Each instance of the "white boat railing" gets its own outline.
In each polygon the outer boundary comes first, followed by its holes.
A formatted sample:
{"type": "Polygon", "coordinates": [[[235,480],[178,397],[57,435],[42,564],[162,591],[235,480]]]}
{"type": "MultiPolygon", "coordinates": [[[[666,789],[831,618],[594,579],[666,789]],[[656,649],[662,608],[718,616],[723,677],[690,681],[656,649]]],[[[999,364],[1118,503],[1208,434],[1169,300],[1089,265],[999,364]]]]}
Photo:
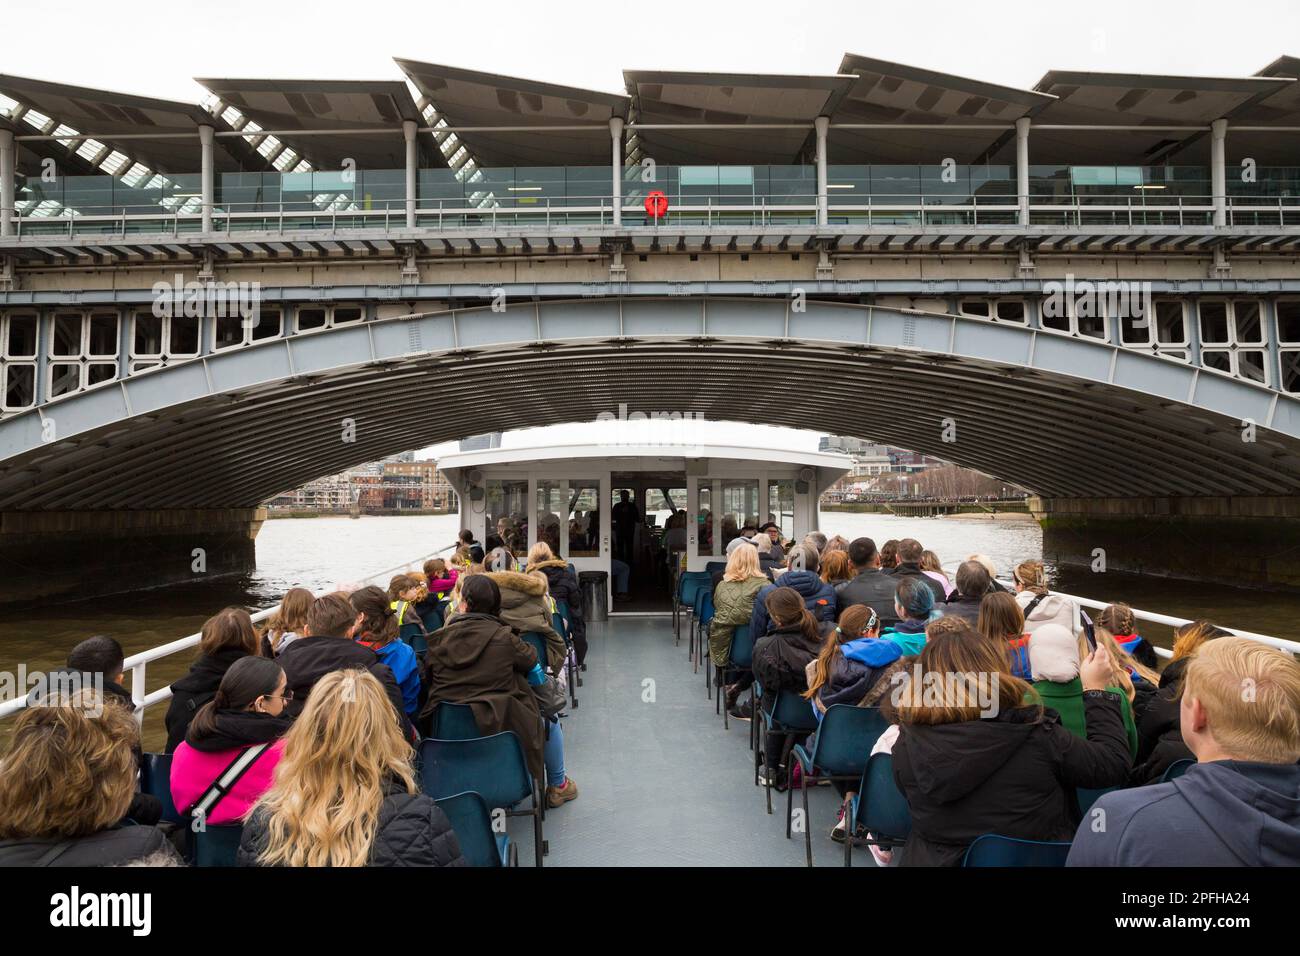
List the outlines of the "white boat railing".
{"type": "MultiPolygon", "coordinates": [[[[147,668],[150,663],[193,648],[199,644],[202,635],[195,633],[124,658],[124,671],[130,674],[130,691],[135,707],[136,721],[142,721],[144,711],[147,707],[169,699],[172,695],[170,684],[146,693],[147,668]]],[[[358,583],[365,585],[376,584],[387,585],[388,578],[428,559],[451,551],[454,545],[359,579],[358,583]]],[[[25,709],[29,693],[16,698],[0,702],[0,720],[25,709]]],[[[267,620],[280,608],[276,605],[251,613],[251,619],[255,624],[267,620]]],[[[329,591],[321,590],[318,596],[329,591]]]]}

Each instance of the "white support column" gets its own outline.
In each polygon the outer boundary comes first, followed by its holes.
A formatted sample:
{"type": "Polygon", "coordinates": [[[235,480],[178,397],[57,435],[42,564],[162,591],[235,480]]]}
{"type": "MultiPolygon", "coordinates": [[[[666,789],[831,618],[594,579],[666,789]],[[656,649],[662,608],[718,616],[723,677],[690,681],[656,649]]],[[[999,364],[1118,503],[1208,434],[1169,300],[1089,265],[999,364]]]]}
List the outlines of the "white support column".
{"type": "Polygon", "coordinates": [[[214,127],[207,125],[199,125],[199,132],[201,147],[201,188],[202,210],[202,232],[207,233],[213,232],[214,184],[214,127]]]}
{"type": "Polygon", "coordinates": [[[623,142],[624,122],[623,118],[615,116],[610,118],[609,123],[611,138],[611,154],[612,222],[614,226],[621,226],[622,201],[623,155],[623,142]]]}
{"type": "Polygon", "coordinates": [[[405,142],[405,204],[407,228],[415,228],[417,223],[416,212],[418,185],[418,151],[417,134],[418,124],[412,120],[403,120],[403,131],[405,142]]]}
{"type": "Polygon", "coordinates": [[[828,224],[828,180],[827,157],[827,136],[829,124],[829,117],[823,115],[816,117],[814,123],[816,146],[817,204],[817,225],[823,226],[828,224]]]}
{"type": "Polygon", "coordinates": [[[1016,120],[1016,158],[1017,200],[1019,209],[1018,220],[1020,226],[1025,227],[1030,224],[1029,197],[1029,141],[1030,117],[1021,117],[1016,120]]]}
{"type": "Polygon", "coordinates": [[[13,132],[6,130],[0,130],[0,236],[8,236],[13,234],[13,222],[16,187],[16,142],[13,132]]]}
{"type": "Polygon", "coordinates": [[[1226,173],[1225,142],[1228,123],[1226,119],[1217,119],[1211,123],[1212,141],[1211,163],[1212,167],[1212,198],[1214,210],[1214,224],[1217,228],[1227,225],[1226,207],[1226,173]]]}

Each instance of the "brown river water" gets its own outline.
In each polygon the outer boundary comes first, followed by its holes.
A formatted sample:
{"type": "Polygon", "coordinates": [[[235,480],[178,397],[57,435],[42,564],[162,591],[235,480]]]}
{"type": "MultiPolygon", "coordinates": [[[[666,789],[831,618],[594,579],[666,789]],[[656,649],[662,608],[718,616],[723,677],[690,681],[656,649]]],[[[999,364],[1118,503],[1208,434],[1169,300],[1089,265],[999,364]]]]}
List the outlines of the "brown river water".
{"type": "MultiPolygon", "coordinates": [[[[15,673],[22,663],[29,673],[63,666],[70,648],[86,637],[104,633],[119,639],[128,655],[196,632],[208,616],[230,604],[256,609],[272,605],[287,589],[298,585],[317,590],[404,565],[418,567],[418,559],[451,543],[459,529],[456,516],[275,519],[264,523],[257,541],[258,570],[252,575],[48,606],[16,612],[0,611],[0,671],[15,673]]],[[[1218,623],[1285,638],[1300,639],[1300,596],[1120,574],[1094,574],[1086,569],[1067,568],[1055,573],[1055,589],[1100,600],[1121,600],[1144,609],[1187,618],[1206,617],[1218,623]]],[[[916,518],[844,513],[822,513],[821,528],[828,534],[873,536],[878,545],[891,538],[914,537],[936,552],[949,570],[976,550],[990,556],[1004,576],[1021,559],[1042,557],[1042,533],[1035,522],[1012,517],[988,519],[916,518]]],[[[170,683],[184,675],[194,655],[187,651],[148,665],[148,690],[170,683]]],[[[161,748],[163,706],[146,710],[145,746],[161,748]]],[[[1142,632],[1156,644],[1169,645],[1169,629],[1148,625],[1142,632]]]]}

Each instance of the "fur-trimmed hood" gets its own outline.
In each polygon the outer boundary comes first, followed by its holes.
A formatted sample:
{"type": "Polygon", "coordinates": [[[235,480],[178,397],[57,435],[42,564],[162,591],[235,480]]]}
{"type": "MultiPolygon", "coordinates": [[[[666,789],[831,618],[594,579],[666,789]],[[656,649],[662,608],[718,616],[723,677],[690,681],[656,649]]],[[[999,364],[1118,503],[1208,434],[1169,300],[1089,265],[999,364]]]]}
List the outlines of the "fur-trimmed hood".
{"type": "Polygon", "coordinates": [[[530,597],[539,597],[546,592],[547,586],[544,582],[528,574],[514,571],[492,571],[485,574],[496,583],[503,593],[508,590],[514,591],[530,597]]]}

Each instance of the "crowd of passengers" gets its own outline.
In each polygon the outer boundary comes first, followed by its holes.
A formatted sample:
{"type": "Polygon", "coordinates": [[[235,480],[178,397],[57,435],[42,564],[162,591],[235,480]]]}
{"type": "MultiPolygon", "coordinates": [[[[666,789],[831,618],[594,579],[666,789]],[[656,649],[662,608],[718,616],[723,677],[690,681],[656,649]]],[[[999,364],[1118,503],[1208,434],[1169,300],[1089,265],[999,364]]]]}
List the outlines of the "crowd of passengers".
{"type": "MultiPolygon", "coordinates": [[[[895,779],[914,821],[906,844],[893,852],[870,846],[884,865],[956,865],[974,839],[985,834],[1044,841],[1072,841],[1070,865],[1296,865],[1300,860],[1300,665],[1292,655],[1199,621],[1178,628],[1164,668],[1125,604],[1108,605],[1087,635],[1073,601],[1050,591],[1041,561],[1018,564],[1007,589],[987,556],[972,555],[949,574],[916,540],[828,539],[819,533],[785,542],[774,525],[734,538],[712,586],[715,610],[706,638],[730,715],[753,720],[753,705],[770,709],[779,694],[799,695],[819,720],[836,704],[878,708],[890,726],[863,750],[892,754],[895,779]],[[728,660],[736,627],[756,635],[751,668],[737,671],[728,660]],[[955,674],[988,679],[993,707],[964,694],[955,674]],[[1084,815],[1076,797],[1080,789],[1111,789],[1084,815]],[[1197,761],[1181,777],[1162,783],[1164,771],[1185,758],[1197,761]]],[[[454,866],[466,863],[446,814],[419,787],[414,750],[441,702],[469,704],[480,734],[515,733],[552,809],[577,798],[577,784],[565,773],[562,714],[568,664],[582,669],[588,649],[576,578],[544,541],[519,559],[502,544],[486,550],[464,531],[451,558],[393,578],[388,589],[352,586],[319,596],[294,588],[260,632],[244,609],[227,608],[204,623],[197,660],[173,689],[165,719],[172,802],[184,820],[202,805],[206,824],[243,824],[238,863],[251,866],[454,866]],[[553,627],[558,600],[568,604],[569,622],[553,627]],[[545,660],[520,636],[542,635],[545,660]]],[[[120,644],[102,635],[79,643],[67,661],[65,689],[34,699],[17,719],[0,771],[0,866],[180,865],[184,829],[161,824],[162,803],[138,787],[143,756],[120,644]]],[[[801,735],[767,734],[762,773],[778,789],[800,785],[790,751],[801,735]]],[[[866,832],[846,833],[843,808],[832,838],[864,841],[866,832]]]]}

